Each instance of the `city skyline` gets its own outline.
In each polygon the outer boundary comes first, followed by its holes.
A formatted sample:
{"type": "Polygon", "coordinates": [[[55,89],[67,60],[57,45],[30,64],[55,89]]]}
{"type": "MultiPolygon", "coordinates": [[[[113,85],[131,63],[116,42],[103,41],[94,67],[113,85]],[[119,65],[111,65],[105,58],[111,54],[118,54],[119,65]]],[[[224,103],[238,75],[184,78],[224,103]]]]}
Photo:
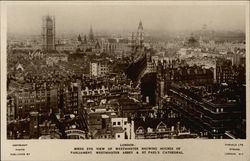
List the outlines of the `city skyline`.
{"type": "Polygon", "coordinates": [[[11,34],[8,38],[7,89],[7,133],[8,139],[153,139],[182,139],[186,138],[203,139],[246,139],[246,133],[246,46],[244,33],[240,32],[241,25],[245,24],[245,15],[240,14],[244,9],[239,6],[187,6],[131,5],[123,6],[116,4],[102,3],[104,4],[85,4],[81,6],[39,6],[28,6],[16,8],[9,8],[9,28],[16,26],[16,31],[32,34],[41,35],[40,39],[26,35],[11,34]]]}
{"type": "Polygon", "coordinates": [[[157,31],[168,32],[188,30],[200,30],[205,23],[208,30],[235,30],[243,32],[245,31],[245,8],[242,6],[204,6],[200,5],[196,6],[165,6],[167,5],[160,6],[156,5],[152,6],[145,5],[141,6],[135,5],[129,5],[125,6],[117,5],[106,5],[88,4],[79,6],[73,5],[59,5],[55,6],[51,5],[32,5],[26,6],[16,5],[8,6],[8,18],[7,27],[8,33],[25,34],[31,34],[40,35],[41,33],[42,16],[47,15],[54,15],[56,18],[57,34],[84,33],[88,33],[91,25],[95,33],[102,32],[116,32],[120,33],[133,31],[137,27],[140,20],[142,21],[146,31],[157,31]],[[67,14],[65,11],[67,8],[67,14]]]}

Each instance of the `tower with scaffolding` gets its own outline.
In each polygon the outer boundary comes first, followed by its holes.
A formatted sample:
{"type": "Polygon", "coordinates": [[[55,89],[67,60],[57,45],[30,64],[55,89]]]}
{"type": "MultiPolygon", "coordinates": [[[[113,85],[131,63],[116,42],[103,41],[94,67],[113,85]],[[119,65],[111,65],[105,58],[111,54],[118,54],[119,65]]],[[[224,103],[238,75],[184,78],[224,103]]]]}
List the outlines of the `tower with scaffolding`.
{"type": "Polygon", "coordinates": [[[56,17],[52,16],[46,15],[48,16],[44,16],[42,20],[43,21],[42,24],[42,39],[43,41],[42,48],[44,52],[50,52],[55,50],[55,18],[56,17]]]}

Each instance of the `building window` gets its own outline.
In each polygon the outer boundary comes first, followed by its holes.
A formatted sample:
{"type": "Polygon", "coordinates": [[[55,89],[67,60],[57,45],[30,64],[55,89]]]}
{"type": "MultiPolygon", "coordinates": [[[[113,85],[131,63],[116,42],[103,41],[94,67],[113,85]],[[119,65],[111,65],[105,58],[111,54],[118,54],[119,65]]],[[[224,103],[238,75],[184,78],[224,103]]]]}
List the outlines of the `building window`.
{"type": "Polygon", "coordinates": [[[121,125],[120,121],[119,123],[118,121],[118,125],[121,125]]]}
{"type": "Polygon", "coordinates": [[[116,124],[116,122],[113,122],[114,127],[116,124]]]}
{"type": "Polygon", "coordinates": [[[128,124],[127,123],[127,121],[124,121],[124,125],[128,124]]]}
{"type": "Polygon", "coordinates": [[[117,135],[118,138],[120,138],[120,135],[117,135]]]}

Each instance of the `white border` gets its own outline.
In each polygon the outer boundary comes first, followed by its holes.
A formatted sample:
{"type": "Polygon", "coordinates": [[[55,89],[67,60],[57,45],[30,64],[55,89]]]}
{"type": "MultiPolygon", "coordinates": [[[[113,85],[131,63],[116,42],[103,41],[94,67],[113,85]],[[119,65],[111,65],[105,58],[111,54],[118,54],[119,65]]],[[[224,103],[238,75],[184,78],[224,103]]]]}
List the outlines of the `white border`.
{"type": "Polygon", "coordinates": [[[6,35],[7,27],[6,19],[7,17],[7,6],[12,5],[70,5],[76,5],[80,4],[89,5],[244,5],[246,8],[246,72],[246,80],[247,87],[246,91],[250,91],[249,82],[250,81],[249,74],[249,62],[250,64],[249,54],[249,2],[245,1],[201,1],[124,1],[87,1],[83,2],[75,1],[72,2],[68,1],[58,1],[54,2],[48,1],[39,2],[29,1],[16,1],[14,2],[1,2],[1,109],[1,154],[2,160],[101,160],[168,160],[178,160],[193,161],[197,160],[202,161],[206,160],[223,161],[249,161],[249,146],[250,122],[249,118],[250,110],[249,104],[250,106],[249,92],[247,92],[247,101],[246,105],[247,109],[247,139],[239,140],[187,140],[126,140],[122,141],[112,140],[82,140],[84,141],[75,140],[6,140],[6,95],[6,51],[6,41],[2,41],[7,39],[6,35]],[[161,145],[168,146],[179,146],[184,150],[184,155],[108,155],[70,155],[69,152],[75,147],[83,147],[108,146],[119,147],[120,143],[133,143],[137,146],[157,146],[161,145]],[[27,150],[31,153],[31,157],[15,157],[9,156],[9,153],[13,151],[12,143],[27,143],[28,145],[27,150]],[[226,156],[223,154],[229,150],[223,145],[226,143],[243,143],[244,145],[243,149],[244,153],[243,157],[226,156]]]}

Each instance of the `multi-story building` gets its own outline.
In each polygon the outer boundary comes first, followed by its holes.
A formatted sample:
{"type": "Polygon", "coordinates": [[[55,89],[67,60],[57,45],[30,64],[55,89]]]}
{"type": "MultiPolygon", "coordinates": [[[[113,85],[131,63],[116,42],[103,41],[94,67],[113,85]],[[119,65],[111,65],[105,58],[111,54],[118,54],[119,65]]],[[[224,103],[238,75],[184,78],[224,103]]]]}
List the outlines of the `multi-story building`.
{"type": "Polygon", "coordinates": [[[239,67],[240,66],[245,66],[246,62],[245,61],[245,49],[239,49],[234,53],[233,54],[232,61],[232,65],[239,67]]]}
{"type": "Polygon", "coordinates": [[[149,73],[155,73],[156,71],[156,65],[154,61],[153,63],[151,56],[149,52],[148,51],[146,55],[147,61],[147,63],[146,68],[144,74],[149,73]]]}
{"type": "Polygon", "coordinates": [[[16,117],[16,109],[15,100],[13,94],[8,94],[7,99],[7,120],[8,122],[13,121],[16,117]]]}
{"type": "MultiPolygon", "coordinates": [[[[225,89],[223,94],[214,94],[209,96],[208,93],[214,93],[218,90],[214,91],[207,90],[200,86],[196,86],[196,87],[192,85],[188,86],[181,83],[176,83],[172,85],[169,94],[171,98],[172,109],[180,114],[187,127],[189,127],[201,136],[205,136],[209,138],[227,138],[228,133],[232,134],[233,138],[245,138],[245,132],[241,129],[242,121],[245,117],[244,112],[244,105],[240,103],[245,101],[243,97],[240,96],[243,91],[233,92],[234,91],[229,92],[225,89]],[[234,95],[231,94],[234,93],[234,95]]],[[[221,88],[220,91],[223,91],[221,88]]]]}
{"type": "Polygon", "coordinates": [[[72,113],[77,114],[82,102],[81,87],[79,84],[80,83],[69,83],[71,84],[62,85],[59,87],[57,97],[58,95],[58,107],[63,110],[64,110],[65,113],[72,113]]]}
{"type": "Polygon", "coordinates": [[[245,67],[240,65],[241,66],[232,65],[232,61],[230,60],[220,59],[216,61],[216,69],[214,74],[215,82],[218,83],[236,83],[245,84],[245,67]]]}
{"type": "Polygon", "coordinates": [[[133,129],[134,131],[133,123],[132,123],[126,118],[118,117],[116,111],[115,111],[111,109],[108,110],[100,107],[96,108],[93,107],[91,111],[88,114],[88,120],[91,134],[94,139],[116,139],[120,140],[127,139],[134,139],[134,134],[133,129]]]}
{"type": "Polygon", "coordinates": [[[159,61],[157,72],[156,91],[156,103],[158,103],[161,107],[161,101],[165,96],[169,94],[169,89],[171,88],[171,84],[174,82],[180,82],[189,84],[210,84],[213,82],[214,74],[213,76],[213,71],[209,69],[205,69],[201,67],[197,66],[193,66],[189,67],[190,66],[182,67],[175,67],[174,68],[172,64],[164,63],[160,63],[159,61]]]}
{"type": "Polygon", "coordinates": [[[17,91],[15,94],[16,112],[16,117],[19,118],[26,118],[29,114],[30,111],[48,111],[47,106],[47,90],[45,89],[34,90],[30,89],[24,89],[17,91]]]}
{"type": "Polygon", "coordinates": [[[134,129],[133,124],[135,123],[129,122],[128,123],[128,118],[116,117],[112,118],[111,119],[111,123],[112,127],[121,127],[124,131],[124,138],[118,137],[117,135],[117,138],[126,139],[134,139],[134,129]]]}
{"type": "Polygon", "coordinates": [[[101,77],[99,76],[104,76],[109,73],[109,64],[107,60],[95,60],[91,62],[90,63],[90,75],[92,76],[101,77]]]}
{"type": "Polygon", "coordinates": [[[78,110],[81,106],[82,95],[81,94],[81,86],[77,83],[72,83],[70,87],[71,88],[68,88],[66,97],[67,103],[67,107],[73,110],[73,111],[76,115],[78,112],[78,110]]]}
{"type": "Polygon", "coordinates": [[[56,85],[50,86],[45,82],[43,83],[28,83],[26,84],[21,88],[9,94],[8,99],[8,110],[10,110],[10,114],[9,119],[18,119],[27,117],[31,111],[36,111],[42,113],[46,113],[50,111],[52,108],[55,112],[58,107],[57,89],[58,90],[56,85]]]}
{"type": "Polygon", "coordinates": [[[39,136],[39,113],[37,112],[30,112],[30,121],[29,134],[30,138],[38,138],[39,136]]]}

